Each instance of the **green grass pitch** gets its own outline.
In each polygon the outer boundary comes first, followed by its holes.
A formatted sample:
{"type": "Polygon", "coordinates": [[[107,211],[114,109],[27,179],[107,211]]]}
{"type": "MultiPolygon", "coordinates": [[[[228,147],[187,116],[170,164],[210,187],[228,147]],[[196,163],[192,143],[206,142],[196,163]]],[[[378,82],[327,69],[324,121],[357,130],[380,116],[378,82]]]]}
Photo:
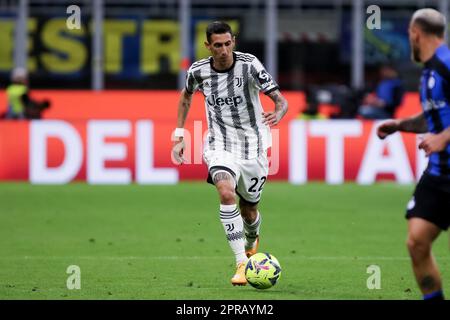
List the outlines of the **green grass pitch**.
{"type": "MultiPolygon", "coordinates": [[[[406,231],[405,208],[414,187],[385,183],[368,186],[350,184],[331,186],[315,183],[299,186],[269,181],[266,185],[260,207],[263,216],[260,251],[272,253],[278,258],[283,269],[279,283],[271,289],[259,291],[251,287],[234,287],[229,283],[234,270],[234,258],[225,238],[223,228],[219,221],[218,198],[213,187],[202,182],[188,182],[173,186],[94,186],[78,183],[61,186],[36,186],[25,183],[0,183],[0,299],[236,299],[420,299],[421,295],[415,283],[405,245],[406,231]],[[81,268],[81,290],[70,290],[66,288],[67,268],[72,264],[81,268]],[[381,270],[381,289],[368,290],[366,283],[370,274],[366,272],[369,265],[378,265],[381,270]]],[[[450,288],[450,259],[447,234],[442,234],[435,245],[434,252],[444,279],[444,289],[450,288]]]]}

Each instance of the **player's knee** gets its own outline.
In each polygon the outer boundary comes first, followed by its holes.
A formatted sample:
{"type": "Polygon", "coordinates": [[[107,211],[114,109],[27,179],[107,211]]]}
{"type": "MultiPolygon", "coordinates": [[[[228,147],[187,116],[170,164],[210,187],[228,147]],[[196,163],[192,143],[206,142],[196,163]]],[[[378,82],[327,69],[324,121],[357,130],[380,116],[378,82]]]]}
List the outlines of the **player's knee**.
{"type": "Polygon", "coordinates": [[[420,258],[425,257],[430,254],[431,248],[431,244],[426,241],[412,235],[409,235],[406,244],[410,255],[416,258],[420,258]]]}
{"type": "Polygon", "coordinates": [[[235,201],[236,194],[235,196],[235,192],[232,188],[228,188],[224,187],[219,189],[219,193],[220,199],[222,204],[234,204],[236,200],[235,201]]]}

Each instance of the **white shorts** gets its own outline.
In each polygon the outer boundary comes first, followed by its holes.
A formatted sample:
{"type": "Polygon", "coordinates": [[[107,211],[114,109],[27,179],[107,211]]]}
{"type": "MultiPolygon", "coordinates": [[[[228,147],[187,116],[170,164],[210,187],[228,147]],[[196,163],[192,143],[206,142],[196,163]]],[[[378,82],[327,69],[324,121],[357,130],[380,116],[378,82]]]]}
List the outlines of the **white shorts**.
{"type": "Polygon", "coordinates": [[[267,177],[269,169],[269,164],[266,152],[257,158],[246,160],[240,159],[228,152],[222,151],[213,151],[209,150],[204,152],[204,159],[208,167],[208,182],[213,184],[214,177],[218,172],[225,171],[231,173],[235,182],[235,190],[239,197],[249,203],[256,204],[260,201],[261,196],[267,177]]]}

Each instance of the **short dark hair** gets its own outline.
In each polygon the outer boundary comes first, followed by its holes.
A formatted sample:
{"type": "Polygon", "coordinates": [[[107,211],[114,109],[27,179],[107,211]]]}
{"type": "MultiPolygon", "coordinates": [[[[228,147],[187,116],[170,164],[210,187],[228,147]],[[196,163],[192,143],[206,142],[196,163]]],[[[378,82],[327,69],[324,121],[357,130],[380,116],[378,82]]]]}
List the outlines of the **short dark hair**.
{"type": "Polygon", "coordinates": [[[414,21],[420,28],[424,33],[437,36],[437,37],[442,38],[444,37],[445,29],[445,25],[439,23],[437,24],[429,21],[425,19],[419,17],[414,21]]]}
{"type": "Polygon", "coordinates": [[[427,8],[417,10],[413,16],[413,23],[419,26],[422,31],[427,34],[436,36],[440,38],[443,38],[445,34],[446,25],[446,20],[444,15],[437,11],[433,9],[427,8]]]}
{"type": "Polygon", "coordinates": [[[219,34],[230,33],[231,37],[233,34],[230,26],[226,23],[222,21],[214,21],[208,25],[206,31],[206,35],[208,43],[211,43],[211,38],[212,34],[219,34]]]}

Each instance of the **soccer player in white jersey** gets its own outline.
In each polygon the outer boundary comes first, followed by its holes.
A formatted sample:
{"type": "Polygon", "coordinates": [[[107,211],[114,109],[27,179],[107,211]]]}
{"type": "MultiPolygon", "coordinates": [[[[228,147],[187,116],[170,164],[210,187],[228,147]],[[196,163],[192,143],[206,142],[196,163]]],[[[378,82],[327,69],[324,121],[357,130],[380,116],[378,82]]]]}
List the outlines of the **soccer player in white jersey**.
{"type": "Polygon", "coordinates": [[[211,52],[211,57],[194,62],[188,70],[185,88],[182,90],[178,107],[178,117],[172,156],[180,163],[184,162],[182,156],[184,151],[183,130],[194,92],[198,90],[204,94],[208,129],[204,153],[204,159],[208,167],[208,182],[214,184],[218,192],[220,200],[220,219],[223,225],[228,242],[235,255],[237,270],[230,282],[234,285],[246,285],[245,265],[249,257],[258,251],[261,216],[257,208],[268,173],[269,167],[267,156],[267,150],[271,145],[270,127],[277,125],[287,111],[287,102],[280,92],[277,84],[258,59],[253,55],[233,51],[235,46],[235,38],[229,25],[223,22],[213,22],[207,26],[205,47],[211,52]],[[260,90],[269,96],[275,104],[275,110],[271,112],[264,112],[259,97],[260,90]],[[236,200],[236,193],[240,199],[238,208],[236,200]]]}

